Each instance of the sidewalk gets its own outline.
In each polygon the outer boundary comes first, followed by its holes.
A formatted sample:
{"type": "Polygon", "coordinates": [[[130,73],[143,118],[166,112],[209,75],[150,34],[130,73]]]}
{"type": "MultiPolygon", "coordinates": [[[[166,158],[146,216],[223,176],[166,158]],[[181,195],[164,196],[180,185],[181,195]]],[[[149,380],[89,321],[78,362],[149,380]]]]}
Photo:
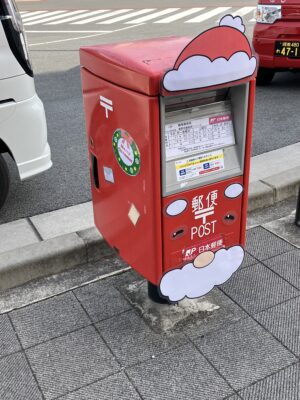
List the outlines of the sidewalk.
{"type": "Polygon", "coordinates": [[[229,282],[211,292],[205,298],[211,305],[211,312],[201,313],[183,325],[164,333],[156,333],[141,317],[138,311],[131,305],[126,296],[128,285],[141,280],[133,271],[126,271],[126,265],[109,254],[100,261],[82,267],[80,271],[73,270],[10,290],[0,296],[0,400],[26,399],[31,400],[51,399],[72,400],[239,400],[299,400],[300,382],[299,358],[300,354],[300,321],[298,317],[300,306],[300,254],[299,231],[288,232],[290,243],[275,234],[288,223],[289,217],[247,230],[247,254],[243,265],[229,282]]]}
{"type": "MultiPolygon", "coordinates": [[[[0,225],[0,291],[11,287],[22,284],[36,278],[66,270],[73,267],[98,260],[106,255],[107,249],[98,232],[94,227],[92,211],[92,206],[90,202],[0,225]]],[[[300,142],[293,145],[254,157],[252,159],[249,200],[249,211],[269,206],[296,194],[296,191],[300,181],[300,142]]]]}

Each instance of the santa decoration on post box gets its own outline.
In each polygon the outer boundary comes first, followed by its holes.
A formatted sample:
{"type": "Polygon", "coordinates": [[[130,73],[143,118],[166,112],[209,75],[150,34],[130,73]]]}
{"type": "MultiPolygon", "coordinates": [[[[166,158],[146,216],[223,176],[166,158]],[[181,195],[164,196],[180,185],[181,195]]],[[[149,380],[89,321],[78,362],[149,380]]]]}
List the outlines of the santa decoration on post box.
{"type": "MultiPolygon", "coordinates": [[[[176,92],[211,87],[216,87],[227,83],[241,81],[255,74],[257,66],[257,60],[253,53],[248,40],[244,33],[245,29],[242,18],[238,16],[226,15],[220,21],[219,26],[205,31],[190,42],[182,51],[176,61],[173,68],[164,75],[163,82],[163,88],[168,92],[176,92]]],[[[183,267],[168,271],[161,279],[159,288],[160,294],[171,302],[176,302],[186,298],[195,298],[205,295],[216,285],[224,284],[241,265],[244,257],[244,249],[240,246],[234,246],[227,249],[223,248],[215,252],[207,251],[200,254],[192,261],[187,262],[183,267]]],[[[227,187],[224,193],[226,197],[234,199],[241,195],[243,191],[242,185],[233,184],[227,187]]],[[[185,210],[175,204],[171,209],[177,211],[173,215],[178,215],[185,210]]]]}

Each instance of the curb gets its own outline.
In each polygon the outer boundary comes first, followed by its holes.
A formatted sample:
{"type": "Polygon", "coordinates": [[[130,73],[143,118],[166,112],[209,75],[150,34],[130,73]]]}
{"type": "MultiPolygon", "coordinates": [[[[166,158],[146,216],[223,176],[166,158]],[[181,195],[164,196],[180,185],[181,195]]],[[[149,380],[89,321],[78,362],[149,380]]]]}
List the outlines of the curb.
{"type": "MultiPolygon", "coordinates": [[[[93,225],[91,203],[84,203],[79,205],[2,225],[2,236],[11,235],[9,246],[14,245],[7,250],[0,250],[0,292],[21,285],[38,278],[59,273],[84,264],[97,262],[105,257],[115,254],[113,250],[108,246],[101,235],[93,225]],[[19,242],[22,235],[27,237],[27,244],[16,248],[15,244],[19,242]],[[69,222],[68,228],[65,223],[69,222]]],[[[297,195],[300,182],[300,143],[259,156],[253,157],[252,162],[254,166],[250,178],[248,211],[253,211],[265,207],[271,206],[290,197],[297,195]],[[278,171],[278,165],[272,167],[268,161],[274,159],[274,155],[289,167],[279,173],[272,173],[278,171]],[[265,163],[268,168],[258,168],[265,163]],[[294,154],[290,153],[294,148],[294,154]],[[285,157],[281,156],[285,151],[285,157]]]]}
{"type": "Polygon", "coordinates": [[[287,171],[279,173],[255,182],[251,182],[249,188],[249,198],[248,211],[250,212],[262,208],[266,207],[271,206],[290,197],[297,196],[300,183],[300,167],[296,167],[287,171]]]}

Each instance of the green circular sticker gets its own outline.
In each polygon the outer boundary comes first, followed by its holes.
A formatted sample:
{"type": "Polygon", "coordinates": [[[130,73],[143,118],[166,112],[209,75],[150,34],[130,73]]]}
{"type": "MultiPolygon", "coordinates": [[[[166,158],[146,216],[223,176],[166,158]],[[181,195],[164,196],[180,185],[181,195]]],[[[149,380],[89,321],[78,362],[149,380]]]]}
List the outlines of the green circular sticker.
{"type": "Polygon", "coordinates": [[[118,163],[124,172],[131,176],[134,176],[138,174],[140,170],[140,153],[138,148],[132,137],[125,130],[121,129],[117,129],[114,133],[112,142],[115,155],[118,163]]]}

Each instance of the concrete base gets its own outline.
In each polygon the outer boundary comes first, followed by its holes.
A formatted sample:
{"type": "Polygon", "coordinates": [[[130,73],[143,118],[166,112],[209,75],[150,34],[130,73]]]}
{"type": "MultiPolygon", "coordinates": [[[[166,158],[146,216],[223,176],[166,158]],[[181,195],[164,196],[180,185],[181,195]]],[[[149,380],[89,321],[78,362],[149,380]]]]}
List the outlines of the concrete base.
{"type": "Polygon", "coordinates": [[[210,315],[221,307],[213,300],[213,295],[209,295],[199,299],[185,299],[174,305],[160,304],[153,302],[148,296],[147,281],[139,281],[122,288],[122,292],[127,298],[132,305],[139,313],[150,327],[157,332],[164,332],[174,328],[190,321],[194,318],[203,319],[210,315]]]}

